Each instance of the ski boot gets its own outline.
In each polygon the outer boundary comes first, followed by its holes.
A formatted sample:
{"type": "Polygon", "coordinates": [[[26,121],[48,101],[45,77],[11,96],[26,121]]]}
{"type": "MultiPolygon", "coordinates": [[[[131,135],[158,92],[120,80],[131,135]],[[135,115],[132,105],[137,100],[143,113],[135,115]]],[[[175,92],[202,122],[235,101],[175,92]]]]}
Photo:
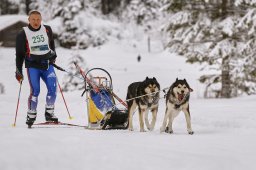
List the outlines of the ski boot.
{"type": "Polygon", "coordinates": [[[54,114],[54,105],[49,105],[51,106],[46,106],[45,113],[45,118],[47,122],[51,122],[58,123],[58,119],[54,114]]]}
{"type": "Polygon", "coordinates": [[[36,111],[30,110],[27,112],[27,118],[26,123],[28,126],[28,128],[31,128],[36,119],[37,113],[36,111]]]}

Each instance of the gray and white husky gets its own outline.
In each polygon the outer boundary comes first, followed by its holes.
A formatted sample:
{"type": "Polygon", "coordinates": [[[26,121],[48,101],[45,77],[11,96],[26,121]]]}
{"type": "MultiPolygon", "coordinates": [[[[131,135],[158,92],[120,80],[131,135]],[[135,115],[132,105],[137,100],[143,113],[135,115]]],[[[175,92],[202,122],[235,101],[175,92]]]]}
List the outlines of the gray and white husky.
{"type": "Polygon", "coordinates": [[[190,88],[190,87],[186,80],[187,79],[180,80],[177,78],[175,82],[171,85],[167,93],[166,98],[166,109],[164,118],[162,126],[160,129],[161,132],[172,133],[173,133],[172,124],[175,117],[182,111],[184,112],[186,120],[188,133],[192,135],[194,133],[191,127],[191,117],[189,109],[189,104],[190,92],[194,91],[190,88]]]}
{"type": "Polygon", "coordinates": [[[139,82],[135,82],[131,84],[128,86],[127,97],[126,96],[127,101],[129,118],[129,130],[133,131],[133,124],[132,122],[133,118],[133,114],[136,108],[138,107],[139,115],[140,129],[141,133],[145,131],[144,126],[144,122],[143,118],[145,118],[145,123],[147,127],[148,130],[152,131],[154,128],[158,111],[159,95],[160,86],[155,77],[151,78],[146,77],[145,81],[139,82]],[[151,111],[152,113],[152,119],[151,123],[149,123],[148,116],[148,112],[151,111]]]}

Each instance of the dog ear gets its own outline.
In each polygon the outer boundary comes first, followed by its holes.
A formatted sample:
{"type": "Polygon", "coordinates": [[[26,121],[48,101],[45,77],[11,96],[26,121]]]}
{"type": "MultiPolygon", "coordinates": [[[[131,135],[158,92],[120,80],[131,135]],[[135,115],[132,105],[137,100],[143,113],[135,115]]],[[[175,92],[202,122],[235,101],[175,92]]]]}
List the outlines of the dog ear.
{"type": "Polygon", "coordinates": [[[148,80],[149,79],[147,75],[146,80],[148,80]]]}
{"type": "Polygon", "coordinates": [[[153,76],[153,80],[156,80],[155,76],[154,78],[153,76]]]}
{"type": "Polygon", "coordinates": [[[185,78],[184,80],[187,85],[190,92],[193,92],[193,89],[191,88],[190,87],[185,78]]]}
{"type": "Polygon", "coordinates": [[[176,78],[176,81],[178,81],[178,78],[176,78]]]}

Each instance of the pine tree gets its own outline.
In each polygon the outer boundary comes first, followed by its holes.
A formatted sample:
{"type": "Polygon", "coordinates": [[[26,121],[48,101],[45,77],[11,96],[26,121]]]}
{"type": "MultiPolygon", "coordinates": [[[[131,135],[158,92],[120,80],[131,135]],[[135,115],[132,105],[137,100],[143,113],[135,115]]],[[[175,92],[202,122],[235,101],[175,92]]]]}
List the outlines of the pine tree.
{"type": "Polygon", "coordinates": [[[61,17],[62,19],[63,25],[62,29],[59,33],[58,38],[61,46],[67,48],[72,48],[85,49],[91,46],[97,46],[101,45],[106,42],[106,34],[109,34],[110,30],[93,30],[90,25],[88,25],[86,17],[90,17],[91,13],[85,13],[86,10],[91,11],[95,15],[97,14],[96,9],[100,8],[99,7],[100,0],[95,1],[91,0],[70,0],[72,1],[59,0],[53,11],[54,11],[54,17],[61,17]]]}
{"type": "MultiPolygon", "coordinates": [[[[68,66],[69,68],[69,73],[64,76],[63,81],[63,91],[67,91],[82,90],[85,88],[85,85],[82,77],[78,69],[75,67],[74,62],[78,63],[81,68],[87,68],[87,66],[82,56],[78,54],[75,54],[71,59],[69,62],[68,66]],[[78,78],[81,77],[81,79],[78,78]]],[[[86,73],[86,70],[85,71],[86,73]]]]}
{"type": "MultiPolygon", "coordinates": [[[[247,12],[247,8],[238,6],[232,1],[227,0],[206,2],[204,1],[181,1],[175,0],[169,2],[172,15],[169,22],[168,30],[170,37],[168,46],[171,50],[187,57],[187,61],[191,63],[198,63],[205,64],[204,68],[211,71],[211,74],[207,74],[200,77],[200,82],[205,83],[208,90],[215,94],[215,97],[223,97],[227,98],[236,96],[243,93],[250,94],[256,92],[251,86],[255,85],[255,77],[249,76],[241,76],[248,73],[249,70],[253,73],[253,70],[248,68],[248,64],[255,62],[254,59],[245,53],[250,46],[242,46],[251,41],[252,36],[248,36],[249,29],[253,29],[253,26],[243,27],[243,24],[240,24],[243,29],[239,28],[238,24],[242,16],[247,12]],[[174,10],[174,7],[178,7],[178,10],[174,10]],[[244,60],[246,64],[241,64],[244,60]],[[243,72],[238,72],[239,70],[243,72]],[[248,82],[244,84],[243,82],[248,82]]],[[[254,44],[250,42],[252,48],[256,48],[254,44]]],[[[206,92],[206,97],[208,92],[206,92]]]]}
{"type": "Polygon", "coordinates": [[[115,13],[117,16],[119,13],[118,7],[119,8],[120,8],[123,0],[101,0],[101,10],[104,15],[110,14],[111,13],[115,13]]]}
{"type": "Polygon", "coordinates": [[[159,19],[161,12],[160,13],[163,3],[165,2],[162,0],[142,0],[144,1],[138,0],[130,0],[128,5],[127,5],[125,10],[123,13],[123,18],[134,21],[139,25],[149,25],[149,24],[152,20],[156,20],[159,19]]]}
{"type": "Polygon", "coordinates": [[[20,0],[1,0],[0,7],[0,15],[13,14],[17,14],[19,11],[19,6],[20,0]]]}
{"type": "Polygon", "coordinates": [[[75,17],[83,7],[83,2],[80,0],[73,0],[68,2],[63,0],[62,3],[63,7],[60,12],[60,16],[62,16],[63,17],[64,29],[62,33],[61,33],[59,37],[60,45],[67,48],[70,48],[77,45],[78,40],[77,37],[78,32],[77,31],[79,30],[79,26],[75,19],[75,17]]]}

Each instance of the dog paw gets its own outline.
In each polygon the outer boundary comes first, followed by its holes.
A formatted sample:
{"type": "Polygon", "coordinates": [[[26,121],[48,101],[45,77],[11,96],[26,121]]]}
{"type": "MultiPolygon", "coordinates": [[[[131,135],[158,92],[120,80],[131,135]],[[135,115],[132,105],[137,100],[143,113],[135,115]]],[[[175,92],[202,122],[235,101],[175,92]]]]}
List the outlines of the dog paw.
{"type": "Polygon", "coordinates": [[[163,127],[161,127],[160,130],[161,133],[165,131],[165,128],[163,127]]]}
{"type": "Polygon", "coordinates": [[[146,132],[145,129],[141,129],[140,132],[146,132]]]}
{"type": "Polygon", "coordinates": [[[153,131],[154,128],[151,127],[146,129],[150,130],[148,131],[153,131]]]}
{"type": "Polygon", "coordinates": [[[129,131],[134,131],[134,129],[133,128],[129,128],[128,127],[129,131]]]}
{"type": "Polygon", "coordinates": [[[173,132],[173,130],[167,130],[169,131],[165,130],[166,133],[172,134],[173,132]]]}
{"type": "Polygon", "coordinates": [[[173,132],[173,130],[168,128],[169,127],[166,127],[165,132],[168,133],[172,134],[173,132]]]}
{"type": "Polygon", "coordinates": [[[193,135],[195,133],[193,131],[189,131],[188,134],[193,135]]]}

